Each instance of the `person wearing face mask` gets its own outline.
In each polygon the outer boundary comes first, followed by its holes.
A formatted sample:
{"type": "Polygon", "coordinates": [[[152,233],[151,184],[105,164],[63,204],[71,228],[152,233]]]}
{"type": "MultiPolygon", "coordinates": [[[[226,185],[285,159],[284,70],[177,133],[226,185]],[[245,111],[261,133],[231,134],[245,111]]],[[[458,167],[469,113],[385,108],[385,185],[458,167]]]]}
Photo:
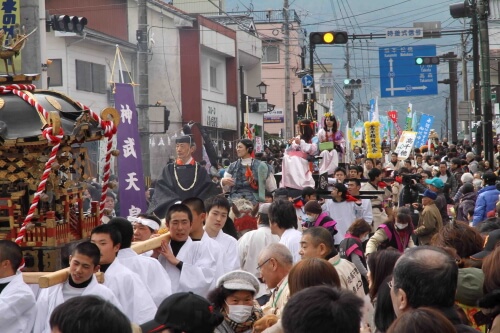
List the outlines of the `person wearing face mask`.
{"type": "Polygon", "coordinates": [[[363,286],[366,294],[368,291],[368,286],[367,273],[368,275],[366,260],[363,250],[363,242],[367,240],[370,232],[371,232],[371,225],[363,219],[356,219],[351,225],[339,246],[339,253],[342,258],[348,260],[353,263],[361,274],[363,282],[363,286]]]}
{"type": "Polygon", "coordinates": [[[323,212],[320,204],[316,201],[308,201],[304,207],[305,215],[302,220],[302,224],[303,228],[308,228],[313,226],[326,228],[332,235],[332,238],[337,232],[336,226],[337,222],[332,219],[328,214],[328,212],[323,212]]]}
{"type": "Polygon", "coordinates": [[[366,256],[380,249],[384,249],[389,247],[393,247],[403,254],[406,248],[410,248],[415,246],[411,236],[413,232],[413,226],[410,209],[406,207],[399,207],[395,215],[393,220],[389,220],[379,226],[379,227],[372,237],[368,241],[365,252],[366,256]]]}
{"type": "Polygon", "coordinates": [[[220,311],[224,318],[223,322],[215,329],[214,333],[248,333],[252,332],[254,323],[259,319],[263,317],[263,313],[259,305],[253,298],[259,290],[259,283],[257,279],[253,274],[241,270],[237,270],[228,273],[220,277],[217,282],[217,288],[211,291],[207,298],[214,306],[216,311],[220,311]]]}

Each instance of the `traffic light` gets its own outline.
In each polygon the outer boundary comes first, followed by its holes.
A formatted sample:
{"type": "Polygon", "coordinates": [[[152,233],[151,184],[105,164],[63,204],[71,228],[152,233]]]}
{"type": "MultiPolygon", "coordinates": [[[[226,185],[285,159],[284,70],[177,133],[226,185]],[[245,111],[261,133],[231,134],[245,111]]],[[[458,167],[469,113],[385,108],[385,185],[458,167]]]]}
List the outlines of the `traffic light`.
{"type": "Polygon", "coordinates": [[[418,65],[436,65],[440,63],[440,58],[437,56],[430,56],[428,57],[416,57],[415,60],[415,64],[418,65]]]}
{"type": "Polygon", "coordinates": [[[311,45],[322,44],[346,44],[348,40],[348,36],[347,32],[343,31],[330,31],[328,32],[311,32],[309,36],[310,42],[311,45]]]}
{"type": "Polygon", "coordinates": [[[468,18],[472,17],[473,12],[470,3],[469,5],[469,0],[465,0],[464,3],[460,3],[454,4],[449,5],[450,14],[453,18],[457,19],[458,18],[463,18],[468,17],[468,18]]]}
{"type": "Polygon", "coordinates": [[[77,33],[81,33],[86,25],[88,21],[85,17],[71,16],[67,15],[52,15],[51,20],[49,24],[53,30],[60,31],[77,33]]]}
{"type": "Polygon", "coordinates": [[[344,79],[344,88],[347,89],[357,89],[361,88],[362,84],[362,80],[360,79],[351,79],[348,78],[344,79]]]}

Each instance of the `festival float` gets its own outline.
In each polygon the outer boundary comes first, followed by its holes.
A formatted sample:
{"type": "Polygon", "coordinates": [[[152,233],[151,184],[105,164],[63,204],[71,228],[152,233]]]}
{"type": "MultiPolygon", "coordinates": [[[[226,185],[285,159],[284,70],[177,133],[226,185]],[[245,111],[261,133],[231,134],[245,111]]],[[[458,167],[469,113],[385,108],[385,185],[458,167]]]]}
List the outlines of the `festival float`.
{"type": "Polygon", "coordinates": [[[99,114],[69,97],[56,91],[36,89],[33,82],[39,79],[39,75],[16,74],[14,66],[10,75],[7,61],[18,55],[29,35],[18,33],[0,52],[0,58],[4,59],[6,75],[0,75],[0,238],[14,241],[22,247],[25,261],[24,272],[49,272],[61,269],[62,250],[73,242],[89,237],[92,229],[100,223],[110,172],[110,155],[118,153],[112,149],[112,139],[117,130],[119,115],[115,108],[106,108],[99,114]],[[98,140],[107,140],[107,149],[104,170],[99,170],[102,181],[102,194],[100,203],[92,202],[90,212],[83,212],[83,195],[86,185],[86,180],[91,177],[89,155],[84,143],[98,140]]]}

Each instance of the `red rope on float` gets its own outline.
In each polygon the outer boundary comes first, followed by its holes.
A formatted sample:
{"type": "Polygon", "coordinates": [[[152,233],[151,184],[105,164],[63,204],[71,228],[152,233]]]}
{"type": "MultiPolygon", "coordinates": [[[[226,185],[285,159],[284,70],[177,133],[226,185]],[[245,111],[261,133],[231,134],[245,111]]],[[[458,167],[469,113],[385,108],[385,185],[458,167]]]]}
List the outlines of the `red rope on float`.
{"type": "MultiPolygon", "coordinates": [[[[44,171],[38,187],[34,195],[33,201],[26,217],[16,238],[15,243],[20,244],[25,236],[26,232],[26,227],[31,221],[40,199],[40,196],[45,190],[46,183],[51,171],[51,167],[57,157],[57,153],[60,147],[64,134],[62,126],[57,135],[53,135],[53,128],[49,125],[43,129],[42,134],[53,146],[48,160],[45,164],[44,171]]],[[[110,171],[110,165],[112,142],[112,137],[118,131],[113,122],[101,119],[99,115],[87,107],[77,102],[82,109],[88,111],[93,119],[104,129],[104,135],[108,140],[104,171],[103,185],[100,206],[101,208],[100,219],[102,218],[106,193],[108,186],[110,171]]],[[[7,86],[0,86],[0,94],[6,94],[13,93],[21,98],[36,109],[43,116],[46,121],[50,124],[49,114],[46,109],[28,94],[24,91],[34,91],[37,87],[32,84],[14,84],[7,86]]]]}

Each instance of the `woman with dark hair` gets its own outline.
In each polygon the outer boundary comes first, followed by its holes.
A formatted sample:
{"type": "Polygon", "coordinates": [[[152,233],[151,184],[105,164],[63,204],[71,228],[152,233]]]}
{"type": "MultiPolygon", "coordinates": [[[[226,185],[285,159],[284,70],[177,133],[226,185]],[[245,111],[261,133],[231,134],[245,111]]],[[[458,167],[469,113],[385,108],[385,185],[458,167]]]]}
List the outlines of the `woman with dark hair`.
{"type": "Polygon", "coordinates": [[[372,303],[376,303],[377,294],[379,289],[382,284],[384,279],[388,276],[392,274],[395,265],[401,254],[400,252],[393,248],[387,248],[387,249],[376,252],[370,255],[367,259],[367,263],[369,270],[368,275],[369,289],[369,293],[372,303]]]}
{"type": "Polygon", "coordinates": [[[289,145],[283,158],[282,173],[282,179],[280,187],[288,187],[293,189],[302,190],[305,186],[315,187],[315,182],[312,176],[313,167],[310,159],[317,153],[317,145],[311,141],[314,135],[315,123],[310,120],[306,119],[299,122],[300,135],[288,141],[289,145]]]}
{"type": "Polygon", "coordinates": [[[213,290],[208,294],[207,298],[224,317],[224,321],[215,329],[214,333],[243,333],[252,332],[254,323],[263,316],[262,310],[257,302],[253,299],[259,289],[259,283],[257,279],[254,275],[245,271],[237,270],[225,274],[218,279],[217,284],[217,288],[213,290]]]}
{"type": "Polygon", "coordinates": [[[323,126],[318,132],[318,137],[320,144],[321,155],[322,159],[320,161],[320,174],[326,172],[331,175],[338,165],[339,161],[343,161],[343,156],[345,149],[345,140],[342,132],[338,128],[338,123],[335,117],[332,113],[327,113],[324,115],[323,126]],[[323,149],[321,146],[327,146],[323,149]],[[324,144],[329,143],[331,144],[324,144]]]}
{"type": "Polygon", "coordinates": [[[409,333],[456,333],[457,331],[455,327],[441,312],[431,308],[425,307],[421,307],[403,313],[400,317],[397,318],[387,331],[387,333],[398,333],[402,332],[409,333]]]}
{"type": "MultiPolygon", "coordinates": [[[[392,275],[395,265],[401,254],[399,251],[393,248],[388,248],[384,250],[374,252],[367,258],[368,272],[368,278],[369,290],[368,294],[372,304],[375,309],[378,307],[378,293],[384,284],[387,277],[392,275]]],[[[375,324],[373,321],[370,326],[375,328],[375,324]]],[[[386,306],[383,303],[379,308],[386,306]]]]}
{"type": "Polygon", "coordinates": [[[357,219],[352,223],[339,246],[339,251],[341,258],[348,260],[354,264],[362,276],[365,293],[369,292],[368,291],[367,269],[366,258],[363,251],[363,241],[365,241],[371,231],[371,225],[367,223],[364,219],[357,219]]]}
{"type": "Polygon", "coordinates": [[[482,269],[484,273],[484,282],[483,287],[485,296],[478,301],[478,304],[481,309],[481,312],[486,315],[487,319],[488,332],[495,333],[500,332],[500,253],[500,247],[498,242],[496,247],[483,261],[482,269]]]}
{"type": "Polygon", "coordinates": [[[382,249],[390,247],[397,249],[399,252],[403,253],[406,248],[410,248],[414,246],[411,236],[413,232],[413,226],[410,209],[406,207],[399,207],[395,215],[395,219],[386,221],[385,223],[381,224],[374,234],[368,241],[365,252],[367,256],[379,249],[382,249]]]}
{"type": "Polygon", "coordinates": [[[376,329],[376,332],[385,333],[393,322],[397,318],[393,307],[392,300],[390,294],[390,289],[389,284],[392,279],[392,275],[388,275],[383,281],[379,289],[377,294],[377,298],[374,315],[374,321],[376,329]]]}
{"type": "Polygon", "coordinates": [[[462,262],[458,264],[461,267],[470,266],[467,263],[471,256],[483,250],[483,239],[480,233],[475,228],[471,227],[465,222],[455,222],[444,225],[440,232],[434,235],[431,241],[431,246],[444,247],[449,247],[455,249],[458,256],[462,262]]]}

